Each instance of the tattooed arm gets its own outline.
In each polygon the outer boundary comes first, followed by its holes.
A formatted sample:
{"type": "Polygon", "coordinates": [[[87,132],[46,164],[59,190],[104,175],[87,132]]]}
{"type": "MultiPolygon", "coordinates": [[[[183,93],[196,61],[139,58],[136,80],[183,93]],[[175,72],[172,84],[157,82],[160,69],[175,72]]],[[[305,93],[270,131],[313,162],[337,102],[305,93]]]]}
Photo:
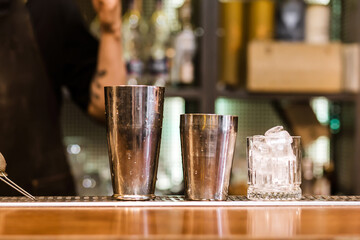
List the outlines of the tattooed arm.
{"type": "Polygon", "coordinates": [[[90,102],[88,108],[88,113],[95,118],[103,121],[105,116],[104,114],[105,110],[104,90],[104,86],[113,85],[120,85],[126,83],[125,67],[122,55],[121,36],[121,21],[120,17],[121,11],[120,0],[93,0],[94,7],[98,14],[101,26],[101,34],[98,59],[97,71],[92,82],[90,89],[91,93],[90,98],[90,102]]]}

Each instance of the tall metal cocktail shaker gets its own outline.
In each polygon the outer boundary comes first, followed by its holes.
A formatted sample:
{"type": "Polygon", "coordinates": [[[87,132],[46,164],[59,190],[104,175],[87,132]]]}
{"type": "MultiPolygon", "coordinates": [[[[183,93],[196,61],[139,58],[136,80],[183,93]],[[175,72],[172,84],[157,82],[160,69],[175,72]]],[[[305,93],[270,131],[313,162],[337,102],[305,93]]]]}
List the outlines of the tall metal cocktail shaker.
{"type": "Polygon", "coordinates": [[[126,86],[113,86],[105,87],[105,95],[107,136],[111,173],[113,189],[114,193],[113,198],[120,200],[148,200],[154,198],[155,187],[159,155],[160,147],[163,114],[164,96],[164,87],[146,86],[126,86]]]}

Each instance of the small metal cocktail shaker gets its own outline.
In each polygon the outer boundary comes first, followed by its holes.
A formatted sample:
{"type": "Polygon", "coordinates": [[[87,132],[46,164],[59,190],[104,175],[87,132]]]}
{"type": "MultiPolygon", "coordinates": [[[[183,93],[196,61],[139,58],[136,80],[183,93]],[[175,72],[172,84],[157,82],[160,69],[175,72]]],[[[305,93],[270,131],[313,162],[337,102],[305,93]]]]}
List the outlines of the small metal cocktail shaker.
{"type": "Polygon", "coordinates": [[[228,189],[235,146],[237,132],[238,116],[207,114],[182,114],[180,118],[180,128],[184,178],[185,182],[185,198],[188,200],[226,200],[228,195],[228,189]]]}
{"type": "Polygon", "coordinates": [[[163,114],[164,96],[164,87],[146,86],[127,86],[113,86],[105,87],[105,97],[108,147],[114,198],[120,200],[148,200],[154,198],[155,187],[159,155],[160,147],[163,114]]]}

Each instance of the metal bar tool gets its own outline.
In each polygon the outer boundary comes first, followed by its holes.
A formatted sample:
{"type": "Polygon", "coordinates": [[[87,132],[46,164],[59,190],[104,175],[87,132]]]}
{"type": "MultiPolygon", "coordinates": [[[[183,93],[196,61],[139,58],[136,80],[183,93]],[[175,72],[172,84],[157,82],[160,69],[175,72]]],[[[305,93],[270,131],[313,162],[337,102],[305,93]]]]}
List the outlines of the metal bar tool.
{"type": "Polygon", "coordinates": [[[0,180],[4,182],[22,194],[32,200],[36,200],[36,198],[27,192],[23,189],[8,178],[6,172],[5,173],[6,165],[7,165],[4,157],[0,152],[0,180]]]}

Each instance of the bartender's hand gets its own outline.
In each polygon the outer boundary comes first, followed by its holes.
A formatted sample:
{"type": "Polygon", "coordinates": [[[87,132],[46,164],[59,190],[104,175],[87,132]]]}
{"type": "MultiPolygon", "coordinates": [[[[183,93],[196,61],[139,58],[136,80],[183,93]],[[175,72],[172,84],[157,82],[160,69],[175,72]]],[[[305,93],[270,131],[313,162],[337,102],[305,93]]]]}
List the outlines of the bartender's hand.
{"type": "Polygon", "coordinates": [[[101,25],[102,31],[113,31],[118,29],[116,28],[120,28],[121,24],[120,16],[121,12],[121,7],[120,0],[92,0],[94,8],[98,15],[99,20],[101,25]]]}
{"type": "Polygon", "coordinates": [[[98,14],[101,28],[100,27],[101,33],[98,57],[97,71],[92,82],[90,90],[90,103],[88,109],[88,113],[92,116],[101,121],[105,121],[105,109],[104,90],[104,86],[119,85],[126,84],[126,75],[122,49],[121,36],[121,7],[120,0],[92,0],[94,7],[98,14]]]}

